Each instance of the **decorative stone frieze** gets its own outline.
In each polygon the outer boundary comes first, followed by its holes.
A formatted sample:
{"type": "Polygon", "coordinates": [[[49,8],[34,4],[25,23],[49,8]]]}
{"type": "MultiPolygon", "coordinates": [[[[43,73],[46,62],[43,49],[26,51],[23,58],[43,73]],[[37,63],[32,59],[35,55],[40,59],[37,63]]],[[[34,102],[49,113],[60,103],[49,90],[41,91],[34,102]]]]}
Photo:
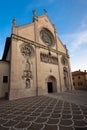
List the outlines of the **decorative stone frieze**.
{"type": "Polygon", "coordinates": [[[54,64],[58,65],[58,58],[54,56],[48,54],[42,53],[40,53],[40,59],[42,62],[54,64]]]}

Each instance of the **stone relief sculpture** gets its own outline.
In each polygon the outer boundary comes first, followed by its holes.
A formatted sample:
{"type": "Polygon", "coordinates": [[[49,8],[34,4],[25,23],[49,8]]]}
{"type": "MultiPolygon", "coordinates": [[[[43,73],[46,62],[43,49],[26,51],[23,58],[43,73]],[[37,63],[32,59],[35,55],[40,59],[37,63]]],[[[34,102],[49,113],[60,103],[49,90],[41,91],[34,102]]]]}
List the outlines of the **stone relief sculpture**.
{"type": "Polygon", "coordinates": [[[27,59],[26,64],[25,71],[24,69],[22,78],[25,79],[26,83],[26,88],[30,88],[31,86],[32,73],[31,68],[31,64],[29,60],[30,59],[27,59]]]}
{"type": "Polygon", "coordinates": [[[68,63],[67,58],[64,56],[62,56],[61,59],[61,63],[66,66],[68,63]]]}
{"type": "Polygon", "coordinates": [[[40,54],[40,60],[43,62],[53,64],[58,65],[58,58],[54,56],[50,55],[49,57],[49,54],[41,53],[40,54]]]}
{"type": "Polygon", "coordinates": [[[21,47],[21,51],[22,55],[26,58],[31,58],[33,55],[34,50],[33,47],[27,44],[21,47]]]}
{"type": "Polygon", "coordinates": [[[69,88],[68,82],[69,84],[68,77],[68,70],[65,66],[63,69],[64,77],[64,81],[66,89],[67,91],[69,88]]]}
{"type": "Polygon", "coordinates": [[[32,58],[34,54],[34,50],[33,47],[27,44],[25,46],[24,44],[21,48],[21,52],[24,57],[26,61],[25,70],[24,68],[22,78],[25,80],[26,88],[30,88],[31,87],[32,73],[32,69],[31,58],[32,58]]]}

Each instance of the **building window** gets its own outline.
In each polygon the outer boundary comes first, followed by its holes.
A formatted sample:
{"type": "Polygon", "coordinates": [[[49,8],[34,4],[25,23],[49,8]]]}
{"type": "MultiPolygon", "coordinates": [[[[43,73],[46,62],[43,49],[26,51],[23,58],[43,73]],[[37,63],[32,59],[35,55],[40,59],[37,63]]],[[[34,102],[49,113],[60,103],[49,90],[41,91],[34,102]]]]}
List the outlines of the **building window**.
{"type": "Polygon", "coordinates": [[[78,79],[80,79],[80,76],[78,76],[78,79]]]}
{"type": "Polygon", "coordinates": [[[3,76],[3,83],[8,83],[8,76],[3,76]]]}
{"type": "Polygon", "coordinates": [[[82,82],[78,82],[78,86],[82,86],[84,84],[82,82]]]}
{"type": "Polygon", "coordinates": [[[80,85],[82,86],[83,84],[81,81],[80,85]]]}
{"type": "Polygon", "coordinates": [[[73,83],[73,86],[75,86],[75,83],[73,83]]]}
{"type": "Polygon", "coordinates": [[[78,81],[78,86],[80,86],[80,83],[78,81]]]}

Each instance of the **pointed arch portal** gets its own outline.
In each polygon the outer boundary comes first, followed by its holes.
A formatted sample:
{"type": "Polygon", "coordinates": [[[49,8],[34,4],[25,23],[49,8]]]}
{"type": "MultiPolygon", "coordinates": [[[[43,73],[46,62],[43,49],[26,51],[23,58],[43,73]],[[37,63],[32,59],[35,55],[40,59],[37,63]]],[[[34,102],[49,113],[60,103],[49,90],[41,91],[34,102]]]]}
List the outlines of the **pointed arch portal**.
{"type": "Polygon", "coordinates": [[[53,76],[49,76],[47,79],[47,89],[48,93],[52,93],[57,92],[57,82],[55,77],[53,76]]]}

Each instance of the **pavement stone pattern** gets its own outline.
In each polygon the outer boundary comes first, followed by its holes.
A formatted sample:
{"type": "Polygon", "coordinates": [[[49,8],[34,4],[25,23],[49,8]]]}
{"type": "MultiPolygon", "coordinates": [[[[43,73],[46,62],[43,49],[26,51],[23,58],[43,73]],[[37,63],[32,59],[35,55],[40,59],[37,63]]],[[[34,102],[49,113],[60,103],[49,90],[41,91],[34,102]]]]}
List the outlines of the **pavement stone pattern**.
{"type": "Polygon", "coordinates": [[[63,100],[59,99],[60,98],[55,98],[47,96],[34,96],[36,97],[32,97],[10,101],[0,101],[0,130],[87,130],[87,106],[81,105],[63,100]]]}
{"type": "Polygon", "coordinates": [[[87,106],[87,91],[75,90],[71,90],[73,91],[68,91],[60,93],[56,93],[48,94],[49,98],[50,96],[54,98],[58,98],[62,100],[74,103],[81,105],[87,106]]]}

